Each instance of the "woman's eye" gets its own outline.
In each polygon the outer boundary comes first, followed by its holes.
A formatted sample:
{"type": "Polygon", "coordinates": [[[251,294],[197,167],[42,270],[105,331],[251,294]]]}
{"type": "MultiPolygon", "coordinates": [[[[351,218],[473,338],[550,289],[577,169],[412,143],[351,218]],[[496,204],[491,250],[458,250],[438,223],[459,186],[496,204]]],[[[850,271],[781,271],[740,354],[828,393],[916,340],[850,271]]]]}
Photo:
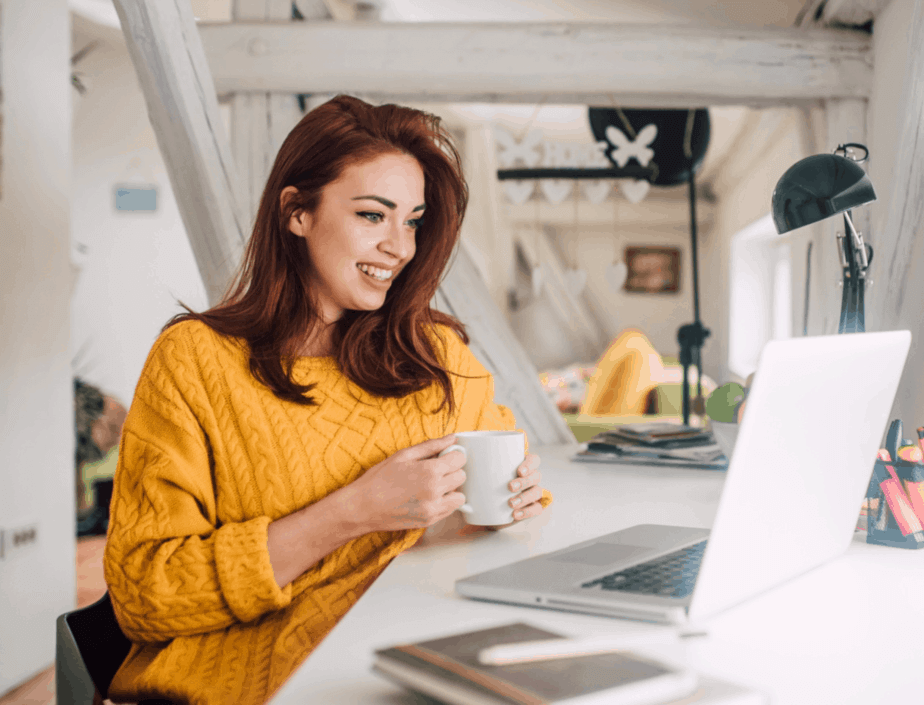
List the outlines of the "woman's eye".
{"type": "Polygon", "coordinates": [[[411,227],[416,230],[422,226],[423,222],[423,218],[419,218],[417,219],[413,219],[406,222],[411,227]]]}
{"type": "Polygon", "coordinates": [[[380,223],[383,219],[383,214],[376,212],[360,212],[358,215],[367,219],[373,223],[380,223]]]}

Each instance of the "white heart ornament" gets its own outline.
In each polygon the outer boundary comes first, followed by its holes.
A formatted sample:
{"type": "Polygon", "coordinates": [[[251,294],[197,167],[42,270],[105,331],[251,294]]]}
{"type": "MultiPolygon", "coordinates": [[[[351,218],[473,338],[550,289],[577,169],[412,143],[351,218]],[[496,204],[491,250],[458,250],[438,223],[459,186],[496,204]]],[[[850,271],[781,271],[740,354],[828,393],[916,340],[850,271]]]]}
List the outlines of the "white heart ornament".
{"type": "Polygon", "coordinates": [[[592,204],[598,205],[604,201],[610,193],[612,186],[611,182],[604,180],[595,180],[582,183],[582,189],[585,196],[592,204]]]}
{"type": "Polygon", "coordinates": [[[509,200],[515,204],[520,205],[529,200],[533,193],[535,186],[535,182],[527,180],[518,180],[514,181],[504,181],[503,186],[504,190],[509,200]]]}
{"type": "Polygon", "coordinates": [[[643,180],[621,180],[620,187],[622,192],[631,203],[639,203],[647,194],[650,188],[650,182],[643,180]]]}
{"type": "Polygon", "coordinates": [[[541,266],[536,266],[532,268],[531,275],[531,281],[532,293],[534,297],[538,297],[541,293],[543,284],[543,272],[541,266]]]}
{"type": "Polygon", "coordinates": [[[586,285],[587,279],[587,272],[582,269],[568,269],[565,273],[566,284],[570,293],[574,296],[579,296],[583,291],[586,285]]]}
{"type": "Polygon", "coordinates": [[[610,287],[613,292],[618,292],[626,281],[628,270],[627,265],[621,261],[610,265],[606,268],[606,277],[610,287]]]}
{"type": "Polygon", "coordinates": [[[548,201],[554,205],[560,204],[569,197],[572,191],[573,184],[570,180],[556,179],[546,179],[541,181],[540,186],[548,201]]]}

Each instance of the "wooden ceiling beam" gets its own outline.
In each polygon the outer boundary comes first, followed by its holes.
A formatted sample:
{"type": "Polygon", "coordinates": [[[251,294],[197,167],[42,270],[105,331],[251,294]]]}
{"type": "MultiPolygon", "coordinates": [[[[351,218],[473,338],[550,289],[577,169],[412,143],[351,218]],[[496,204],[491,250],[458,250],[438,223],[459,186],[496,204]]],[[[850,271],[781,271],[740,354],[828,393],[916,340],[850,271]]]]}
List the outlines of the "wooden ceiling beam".
{"type": "Polygon", "coordinates": [[[415,101],[498,102],[548,102],[657,107],[685,107],[728,104],[775,105],[833,98],[868,98],[872,87],[872,57],[870,36],[849,30],[773,30],[592,24],[346,23],[227,23],[198,25],[218,93],[237,91],[283,91],[297,93],[348,93],[415,101]]]}

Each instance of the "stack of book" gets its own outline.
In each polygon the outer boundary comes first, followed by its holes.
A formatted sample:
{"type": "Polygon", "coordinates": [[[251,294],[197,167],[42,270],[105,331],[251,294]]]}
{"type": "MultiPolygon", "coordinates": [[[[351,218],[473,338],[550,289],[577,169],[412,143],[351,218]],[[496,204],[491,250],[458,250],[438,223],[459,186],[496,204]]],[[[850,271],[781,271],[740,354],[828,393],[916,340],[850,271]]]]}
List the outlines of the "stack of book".
{"type": "Polygon", "coordinates": [[[573,459],[584,461],[648,464],[713,469],[727,469],[728,459],[709,430],[670,422],[648,422],[617,426],[592,438],[586,449],[578,453],[573,459]]]}
{"type": "Polygon", "coordinates": [[[417,702],[457,705],[696,705],[764,705],[767,699],[758,692],[715,678],[700,676],[686,668],[627,651],[580,653],[571,656],[485,666],[483,655],[497,646],[569,638],[519,622],[412,644],[399,645],[376,651],[373,671],[419,695],[417,702]]]}

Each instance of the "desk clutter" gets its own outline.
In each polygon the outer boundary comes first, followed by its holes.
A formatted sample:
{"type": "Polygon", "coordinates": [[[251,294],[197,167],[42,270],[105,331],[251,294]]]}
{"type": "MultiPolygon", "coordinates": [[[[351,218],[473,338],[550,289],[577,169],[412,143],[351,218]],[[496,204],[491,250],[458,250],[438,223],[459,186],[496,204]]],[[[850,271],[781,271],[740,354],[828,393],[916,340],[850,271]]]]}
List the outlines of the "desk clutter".
{"type": "Polygon", "coordinates": [[[712,433],[709,429],[668,422],[646,422],[618,426],[598,434],[591,439],[586,448],[573,456],[574,460],[581,461],[673,466],[723,470],[727,469],[728,459],[712,433]]]}
{"type": "Polygon", "coordinates": [[[903,439],[903,427],[900,418],[891,423],[886,440],[886,447],[880,450],[876,459],[863,510],[866,516],[867,543],[910,549],[924,548],[924,426],[917,429],[918,441],[903,439]]]}
{"type": "Polygon", "coordinates": [[[687,668],[628,651],[624,639],[603,637],[574,639],[520,622],[377,650],[373,667],[374,672],[433,701],[455,705],[591,705],[597,703],[629,705],[761,705],[767,701],[763,695],[727,682],[699,676],[687,668]],[[555,644],[561,644],[556,655],[555,644]]]}

